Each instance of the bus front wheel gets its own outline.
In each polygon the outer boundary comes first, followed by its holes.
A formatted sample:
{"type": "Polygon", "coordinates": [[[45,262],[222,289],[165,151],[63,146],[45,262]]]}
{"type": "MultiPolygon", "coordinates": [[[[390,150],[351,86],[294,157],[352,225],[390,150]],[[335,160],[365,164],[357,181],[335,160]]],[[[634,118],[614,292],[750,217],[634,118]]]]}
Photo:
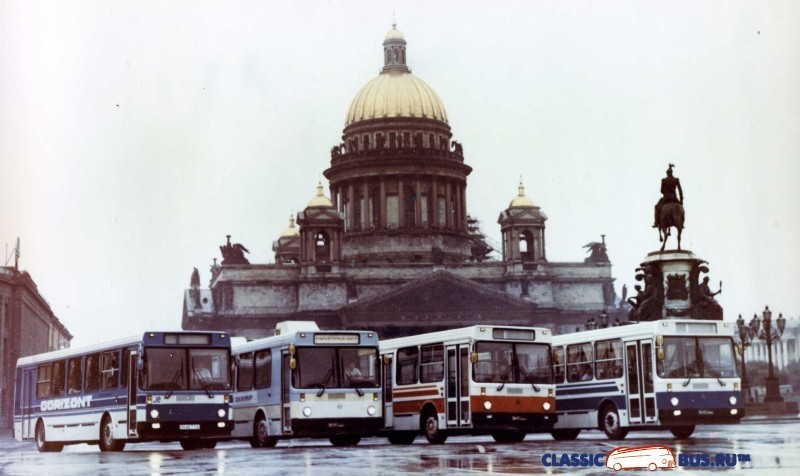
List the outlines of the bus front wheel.
{"type": "Polygon", "coordinates": [[[670,428],[670,430],[676,439],[685,439],[690,437],[693,433],[695,429],[695,425],[690,425],[688,426],[684,426],[674,427],[670,428]]]}
{"type": "Polygon", "coordinates": [[[331,436],[329,439],[333,446],[338,447],[356,446],[360,440],[360,436],[339,435],[331,436]]]}
{"type": "Polygon", "coordinates": [[[618,410],[615,405],[609,403],[604,406],[601,412],[600,419],[600,427],[605,433],[610,440],[623,440],[629,431],[622,428],[618,410]]]}
{"type": "Polygon", "coordinates": [[[42,419],[37,422],[35,433],[35,438],[37,450],[40,452],[60,452],[63,448],[63,444],[59,443],[46,442],[45,428],[42,419]]]}
{"type": "Polygon", "coordinates": [[[442,444],[446,441],[447,437],[440,429],[438,416],[435,410],[431,410],[424,414],[422,419],[423,427],[426,438],[430,444],[442,444]]]}
{"type": "Polygon", "coordinates": [[[263,413],[259,412],[254,422],[254,431],[252,439],[250,441],[251,447],[256,448],[268,448],[275,447],[278,441],[277,438],[270,437],[266,419],[263,413]]]}
{"type": "Polygon", "coordinates": [[[389,435],[387,440],[393,445],[411,445],[415,439],[417,435],[413,432],[397,432],[389,435]]]}
{"type": "Polygon", "coordinates": [[[113,435],[113,421],[109,415],[104,415],[103,420],[102,418],[100,429],[99,446],[101,451],[106,452],[118,452],[124,450],[125,442],[123,441],[116,440],[113,435]]]}

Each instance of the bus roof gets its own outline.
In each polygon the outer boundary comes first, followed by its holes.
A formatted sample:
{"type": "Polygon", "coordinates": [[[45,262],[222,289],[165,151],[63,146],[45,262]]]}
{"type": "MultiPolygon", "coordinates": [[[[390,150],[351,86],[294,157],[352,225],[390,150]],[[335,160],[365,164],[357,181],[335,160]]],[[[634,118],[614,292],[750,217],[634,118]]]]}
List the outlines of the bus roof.
{"type": "Polygon", "coordinates": [[[457,340],[478,340],[482,339],[502,341],[528,341],[542,343],[550,343],[551,339],[551,333],[549,329],[537,327],[511,326],[483,325],[476,325],[466,327],[417,335],[384,340],[380,342],[381,349],[386,349],[397,348],[412,345],[419,345],[434,342],[445,342],[457,340]],[[495,330],[501,331],[505,330],[510,331],[533,331],[533,339],[508,337],[502,338],[497,338],[493,336],[495,330]]]}
{"type": "Polygon", "coordinates": [[[645,338],[656,334],[665,335],[733,336],[735,324],[731,322],[721,321],[707,321],[687,319],[668,319],[664,320],[642,322],[638,323],[577,332],[553,336],[553,345],[562,345],[580,342],[604,340],[620,338],[645,338]]]}

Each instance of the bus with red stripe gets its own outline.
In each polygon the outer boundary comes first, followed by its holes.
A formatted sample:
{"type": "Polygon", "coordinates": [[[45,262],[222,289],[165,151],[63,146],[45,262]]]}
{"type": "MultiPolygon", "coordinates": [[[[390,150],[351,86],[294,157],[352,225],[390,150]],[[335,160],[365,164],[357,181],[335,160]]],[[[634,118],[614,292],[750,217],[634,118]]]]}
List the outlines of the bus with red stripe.
{"type": "Polygon", "coordinates": [[[443,444],[448,436],[490,434],[497,442],[515,442],[523,440],[528,432],[550,432],[555,421],[555,388],[553,383],[551,353],[551,333],[547,328],[478,325],[468,327],[380,341],[384,367],[384,433],[392,444],[411,444],[420,433],[432,444],[443,444]]]}

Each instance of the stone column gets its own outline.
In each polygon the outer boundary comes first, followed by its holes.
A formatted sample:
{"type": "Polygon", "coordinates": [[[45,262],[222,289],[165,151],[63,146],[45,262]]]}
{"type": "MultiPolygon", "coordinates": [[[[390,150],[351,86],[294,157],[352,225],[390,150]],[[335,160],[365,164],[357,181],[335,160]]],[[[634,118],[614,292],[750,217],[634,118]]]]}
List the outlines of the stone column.
{"type": "Polygon", "coordinates": [[[387,225],[387,216],[386,193],[386,189],[385,180],[382,178],[380,182],[380,219],[381,223],[375,227],[382,229],[386,229],[387,225]]]}
{"type": "Polygon", "coordinates": [[[433,229],[439,229],[439,213],[438,200],[439,196],[438,189],[438,180],[434,177],[432,184],[431,198],[428,205],[432,207],[432,222],[430,227],[433,229]]]}

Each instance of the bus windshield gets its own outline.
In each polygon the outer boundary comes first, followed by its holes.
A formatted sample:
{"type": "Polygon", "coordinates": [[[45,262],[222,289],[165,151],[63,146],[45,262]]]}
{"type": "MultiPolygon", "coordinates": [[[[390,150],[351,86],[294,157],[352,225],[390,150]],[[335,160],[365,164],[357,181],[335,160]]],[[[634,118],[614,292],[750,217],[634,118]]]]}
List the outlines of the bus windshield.
{"type": "Polygon", "coordinates": [[[705,378],[737,377],[732,342],[730,338],[724,337],[664,337],[664,359],[658,362],[658,375],[662,378],[705,378]]]}
{"type": "Polygon", "coordinates": [[[292,385],[296,388],[377,388],[379,384],[379,365],[378,352],[376,348],[366,348],[318,347],[297,347],[296,354],[296,367],[293,372],[292,385]]]}
{"type": "Polygon", "coordinates": [[[227,349],[204,348],[160,348],[146,348],[144,354],[144,365],[141,372],[140,385],[143,390],[230,390],[230,376],[229,353],[227,349]]]}
{"type": "Polygon", "coordinates": [[[478,362],[473,365],[473,378],[475,382],[507,383],[533,383],[548,384],[553,382],[551,366],[551,349],[549,345],[540,344],[505,342],[479,342],[475,344],[475,349],[478,355],[478,362]]]}

